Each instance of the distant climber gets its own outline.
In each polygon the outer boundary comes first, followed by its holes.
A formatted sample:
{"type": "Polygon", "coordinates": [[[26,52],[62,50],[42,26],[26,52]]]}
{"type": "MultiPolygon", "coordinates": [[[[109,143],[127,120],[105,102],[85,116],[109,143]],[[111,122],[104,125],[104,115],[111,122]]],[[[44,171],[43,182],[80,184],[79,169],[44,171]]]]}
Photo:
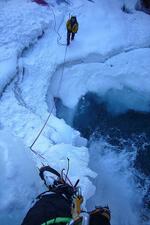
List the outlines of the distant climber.
{"type": "Polygon", "coordinates": [[[44,0],[32,0],[32,1],[44,6],[48,6],[48,3],[44,0]]]}
{"type": "Polygon", "coordinates": [[[71,16],[71,18],[67,21],[66,25],[67,29],[67,45],[71,44],[70,43],[70,39],[73,40],[74,40],[75,34],[76,34],[78,30],[78,25],[79,27],[76,16],[71,16]]]}
{"type": "Polygon", "coordinates": [[[37,197],[37,201],[32,207],[27,214],[22,223],[22,225],[49,225],[53,224],[60,225],[110,225],[110,211],[108,207],[99,207],[94,210],[90,212],[86,212],[81,210],[81,206],[83,199],[80,188],[78,186],[79,180],[77,180],[76,184],[72,185],[66,174],[64,177],[63,173],[59,173],[49,166],[45,166],[40,169],[40,176],[49,190],[43,193],[37,197]],[[45,174],[43,173],[48,171],[52,174],[50,177],[52,181],[48,185],[45,179],[45,174]]]}

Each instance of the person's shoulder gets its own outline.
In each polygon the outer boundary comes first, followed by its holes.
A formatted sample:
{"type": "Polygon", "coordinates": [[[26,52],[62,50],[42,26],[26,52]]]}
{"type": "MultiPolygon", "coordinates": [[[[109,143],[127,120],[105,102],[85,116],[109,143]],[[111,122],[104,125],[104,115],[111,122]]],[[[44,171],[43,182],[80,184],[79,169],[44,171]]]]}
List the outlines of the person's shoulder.
{"type": "Polygon", "coordinates": [[[66,25],[68,26],[70,24],[70,20],[67,20],[66,25]]]}

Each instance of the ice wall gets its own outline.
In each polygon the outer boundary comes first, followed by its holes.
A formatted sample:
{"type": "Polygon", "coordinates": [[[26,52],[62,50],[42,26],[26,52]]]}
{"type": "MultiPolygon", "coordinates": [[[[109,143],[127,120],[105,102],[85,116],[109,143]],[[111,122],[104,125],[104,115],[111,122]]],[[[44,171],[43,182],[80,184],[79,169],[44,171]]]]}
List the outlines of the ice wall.
{"type": "Polygon", "coordinates": [[[21,223],[22,219],[25,215],[27,210],[30,206],[35,198],[40,192],[44,190],[42,184],[38,175],[38,171],[36,168],[35,162],[33,160],[29,149],[25,147],[23,143],[19,138],[12,136],[10,132],[1,130],[0,133],[0,197],[1,201],[0,206],[0,224],[5,224],[9,225],[13,224],[18,225],[21,223]]]}

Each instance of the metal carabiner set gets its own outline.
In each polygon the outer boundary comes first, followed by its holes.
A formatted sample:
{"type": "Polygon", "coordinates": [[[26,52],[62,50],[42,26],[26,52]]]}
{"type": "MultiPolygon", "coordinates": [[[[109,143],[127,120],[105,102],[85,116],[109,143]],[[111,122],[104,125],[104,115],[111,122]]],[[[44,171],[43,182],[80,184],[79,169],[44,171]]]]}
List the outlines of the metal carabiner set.
{"type": "Polygon", "coordinates": [[[110,209],[109,211],[109,207],[97,207],[96,209],[90,212],[82,212],[81,210],[81,213],[76,218],[71,220],[68,224],[69,225],[92,225],[96,223],[92,222],[92,219],[93,221],[96,219],[96,220],[100,221],[104,220],[108,222],[105,224],[110,224],[111,214],[110,209]],[[93,218],[94,216],[96,218],[93,220],[93,218]],[[99,220],[98,218],[99,216],[99,220]]]}
{"type": "Polygon", "coordinates": [[[76,219],[71,220],[69,224],[67,225],[89,225],[89,221],[90,215],[87,213],[80,213],[80,216],[76,219]]]}

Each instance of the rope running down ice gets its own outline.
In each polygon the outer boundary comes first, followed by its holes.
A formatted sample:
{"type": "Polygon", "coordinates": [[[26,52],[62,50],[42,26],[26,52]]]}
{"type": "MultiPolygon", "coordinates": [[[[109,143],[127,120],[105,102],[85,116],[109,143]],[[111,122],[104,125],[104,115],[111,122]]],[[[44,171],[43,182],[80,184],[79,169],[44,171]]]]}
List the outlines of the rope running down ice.
{"type": "MultiPolygon", "coordinates": [[[[51,6],[48,6],[49,10],[50,8],[52,12],[54,17],[54,30],[57,34],[58,36],[57,40],[57,44],[61,45],[66,46],[65,49],[64,59],[63,62],[62,73],[60,79],[59,86],[58,84],[57,94],[58,94],[60,89],[63,77],[65,65],[67,52],[67,47],[69,47],[65,44],[60,43],[61,36],[58,31],[60,29],[60,25],[57,31],[56,28],[56,17],[54,11],[51,6]]],[[[45,160],[45,159],[42,155],[38,153],[34,150],[33,151],[33,147],[39,138],[41,134],[46,126],[52,114],[53,110],[55,106],[55,103],[53,103],[52,107],[46,120],[44,124],[40,130],[38,134],[33,142],[30,147],[30,148],[32,152],[40,157],[45,160]]]]}
{"type": "MultiPolygon", "coordinates": [[[[43,126],[39,132],[37,136],[30,147],[31,150],[34,150],[32,148],[40,136],[48,122],[55,106],[55,103],[53,103],[52,107],[48,116],[43,126]]],[[[65,65],[66,58],[67,52],[67,47],[69,46],[66,46],[65,50],[65,54],[63,64],[62,73],[60,79],[61,77],[57,91],[57,95],[58,94],[60,89],[63,77],[65,65]]],[[[34,152],[35,154],[35,151],[34,152]]]]}

